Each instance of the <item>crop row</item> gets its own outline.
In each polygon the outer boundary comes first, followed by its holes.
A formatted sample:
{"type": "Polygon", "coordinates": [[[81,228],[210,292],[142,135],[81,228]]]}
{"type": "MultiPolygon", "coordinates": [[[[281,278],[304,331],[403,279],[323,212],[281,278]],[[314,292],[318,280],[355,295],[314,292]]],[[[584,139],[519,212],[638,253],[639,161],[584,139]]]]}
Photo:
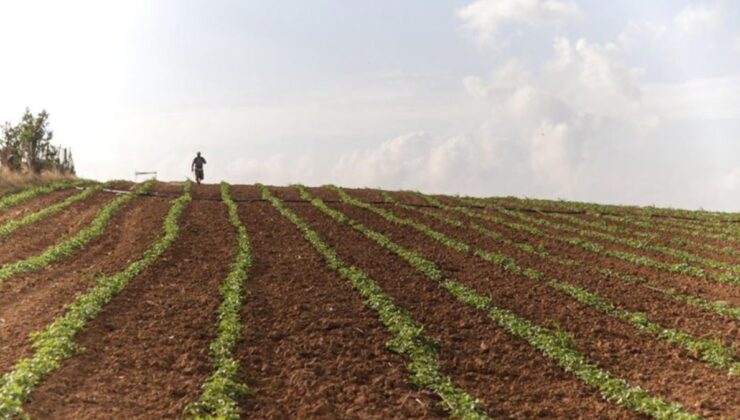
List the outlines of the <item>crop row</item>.
{"type": "Polygon", "coordinates": [[[668,208],[660,208],[652,206],[640,207],[636,206],[610,205],[559,200],[534,199],[520,200],[522,199],[508,198],[518,201],[524,201],[528,204],[533,204],[578,211],[590,213],[613,214],[628,214],[627,212],[641,216],[655,218],[655,216],[670,218],[678,218],[712,223],[717,222],[731,222],[740,220],[740,214],[736,213],[716,212],[701,210],[688,210],[668,208]]]}
{"type": "Polygon", "coordinates": [[[126,287],[128,283],[151,265],[168,249],[178,236],[179,230],[178,222],[183,209],[191,199],[190,195],[191,183],[187,182],[181,196],[173,201],[170,209],[163,223],[164,233],[155,243],[144,252],[141,258],[133,262],[125,269],[115,274],[97,279],[96,284],[85,293],[76,297],[74,301],[66,307],[66,313],[55,320],[44,329],[32,335],[33,355],[18,361],[12,370],[0,378],[0,419],[24,415],[22,405],[36,385],[44,378],[59,367],[62,361],[74,355],[78,350],[74,342],[74,337],[85,328],[86,324],[97,316],[105,305],[126,287]]]}
{"type": "Polygon", "coordinates": [[[38,222],[49,216],[66,208],[79,201],[85,200],[90,197],[96,192],[104,187],[99,185],[93,187],[87,188],[83,191],[67,198],[60,202],[47,207],[18,219],[11,220],[0,226],[0,237],[6,236],[19,228],[38,222]]]}
{"type": "MultiPolygon", "coordinates": [[[[413,206],[406,205],[399,202],[389,195],[386,195],[386,201],[399,206],[407,210],[416,212],[435,219],[443,223],[460,228],[470,228],[483,235],[496,241],[549,261],[565,266],[583,266],[582,262],[577,261],[570,258],[554,255],[542,244],[535,246],[528,243],[511,240],[500,233],[471,222],[467,224],[460,220],[436,212],[413,206]]],[[[651,283],[643,277],[619,272],[615,269],[601,268],[593,268],[600,274],[610,278],[615,278],[621,281],[637,284],[645,288],[665,295],[683,304],[688,304],[723,316],[740,320],[740,308],[725,302],[714,302],[695,296],[679,292],[673,289],[661,288],[651,283]]],[[[476,218],[478,214],[466,208],[445,207],[451,209],[476,218]]],[[[545,237],[544,233],[528,226],[525,233],[535,234],[539,237],[545,237]]],[[[430,197],[430,202],[439,208],[446,208],[437,200],[430,197]]],[[[523,229],[513,223],[510,227],[514,229],[523,229]]]]}
{"type": "Polygon", "coordinates": [[[740,250],[728,245],[718,245],[705,242],[706,240],[710,240],[734,243],[740,243],[740,238],[737,233],[722,233],[714,234],[709,232],[705,229],[694,229],[690,228],[684,224],[679,224],[656,223],[652,221],[640,220],[631,216],[616,217],[614,216],[606,215],[602,217],[606,220],[628,224],[645,229],[673,235],[680,235],[683,237],[674,237],[669,240],[677,246],[684,247],[689,247],[712,253],[723,254],[735,257],[740,256],[740,250]],[[685,237],[686,235],[696,238],[696,240],[685,237]]]}
{"type": "Polygon", "coordinates": [[[220,186],[222,200],[227,207],[230,222],[236,233],[236,255],[230,271],[219,290],[223,300],[217,312],[217,336],[209,346],[214,370],[202,387],[202,392],[198,401],[186,407],[186,415],[198,418],[211,417],[221,419],[239,419],[239,409],[235,398],[247,392],[246,386],[238,381],[239,365],[232,354],[242,334],[241,310],[244,299],[245,283],[252,261],[248,233],[239,218],[237,205],[231,198],[228,184],[222,182],[220,186]]]}
{"type": "Polygon", "coordinates": [[[66,181],[51,184],[29,187],[17,193],[6,196],[0,197],[0,211],[15,206],[39,195],[46,193],[73,187],[89,182],[90,181],[78,180],[66,181]]]}
{"type": "MultiPolygon", "coordinates": [[[[583,240],[576,240],[547,234],[531,225],[511,222],[489,213],[477,212],[464,207],[448,206],[430,196],[422,196],[433,206],[446,210],[458,212],[470,217],[488,221],[518,231],[537,237],[551,239],[579,247],[597,254],[602,254],[618,258],[639,265],[634,259],[629,256],[596,244],[583,240]]],[[[736,317],[740,316],[740,309],[726,302],[713,302],[694,296],[682,294],[674,290],[659,288],[651,284],[645,279],[639,276],[624,274],[615,270],[601,269],[599,273],[626,281],[645,284],[649,288],[664,293],[679,301],[691,304],[698,307],[712,311],[724,316],[736,317]]]]}
{"type": "Polygon", "coordinates": [[[701,237],[716,240],[731,242],[735,244],[740,243],[740,223],[736,222],[731,222],[719,223],[719,225],[698,223],[698,222],[689,221],[678,224],[674,223],[664,222],[663,225],[679,230],[693,236],[701,237]]]}
{"type": "MultiPolygon", "coordinates": [[[[571,337],[563,332],[547,329],[498,306],[491,298],[480,294],[473,289],[445,275],[437,265],[410,249],[402,247],[383,234],[372,229],[350,218],[343,213],[326,205],[321,199],[311,197],[305,188],[299,187],[301,196],[337,222],[350,226],[378,244],[392,252],[430,280],[438,283],[461,302],[485,313],[501,327],[511,334],[526,341],[565,370],[572,373],[587,385],[596,389],[607,399],[639,412],[658,418],[694,418],[679,405],[674,403],[668,403],[640,388],[631,386],[624,380],[619,378],[591,363],[576,349],[571,337]]],[[[355,199],[337,188],[343,201],[374,212],[390,222],[398,224],[410,225],[391,213],[355,199]]],[[[430,230],[426,231],[439,240],[443,239],[442,235],[430,230]]],[[[462,244],[448,241],[453,247],[462,244]]]]}
{"type": "Polygon", "coordinates": [[[113,216],[120,208],[138,195],[147,192],[153,185],[154,181],[147,181],[133,192],[121,195],[117,197],[101,209],[89,225],[72,236],[55,245],[48,248],[42,253],[25,259],[5,264],[0,269],[0,283],[1,283],[16,275],[37,270],[70,255],[74,252],[85,247],[89,242],[103,233],[107,225],[113,216]]]}
{"type": "MultiPolygon", "coordinates": [[[[682,220],[678,221],[662,218],[652,218],[648,220],[633,215],[619,215],[595,213],[588,213],[601,219],[642,228],[652,232],[656,231],[665,233],[687,235],[700,239],[708,239],[729,242],[740,243],[740,238],[737,231],[727,232],[720,230],[711,233],[705,224],[691,220],[682,220]]],[[[707,252],[720,253],[732,256],[739,256],[740,252],[735,248],[727,246],[719,246],[699,241],[695,241],[688,238],[674,238],[670,241],[681,247],[691,246],[707,252]]],[[[592,226],[618,233],[631,233],[637,236],[642,236],[648,239],[654,239],[659,236],[655,233],[648,233],[629,229],[625,227],[610,225],[602,221],[592,226]]],[[[529,210],[539,211],[539,208],[528,206],[529,210]]],[[[729,227],[732,225],[725,222],[722,227],[729,227]]],[[[562,217],[562,214],[552,213],[556,217],[562,217]]],[[[576,210],[571,208],[565,207],[569,210],[576,210]]],[[[565,219],[571,219],[572,216],[565,219]]]]}
{"type": "MultiPolygon", "coordinates": [[[[626,213],[618,214],[603,211],[598,205],[594,207],[581,203],[562,202],[559,207],[571,212],[583,212],[604,219],[644,228],[650,231],[657,231],[669,233],[677,233],[689,235],[701,239],[708,239],[736,243],[740,243],[736,225],[727,221],[701,221],[683,218],[679,219],[668,217],[654,217],[648,214],[641,214],[635,215],[626,213]],[[708,226],[717,226],[717,231],[709,231],[708,226]]],[[[740,254],[735,248],[718,246],[675,238],[674,243],[681,246],[690,244],[706,251],[723,253],[734,256],[740,254]]],[[[536,211],[541,209],[535,204],[542,200],[527,200],[526,209],[536,211]]],[[[477,201],[486,205],[494,203],[490,200],[478,200],[477,201]]]]}
{"type": "Polygon", "coordinates": [[[338,273],[340,277],[349,282],[362,298],[365,305],[376,312],[382,324],[395,336],[387,345],[389,349],[403,356],[410,362],[406,366],[412,372],[411,382],[432,391],[441,398],[450,414],[456,417],[468,419],[487,418],[477,400],[454,384],[450,378],[442,373],[437,356],[436,344],[423,333],[424,327],[411,318],[407,311],[397,305],[374,280],[361,270],[344,262],[331,247],[326,244],[315,231],[311,229],[305,221],[283,205],[282,201],[276,197],[265,187],[261,186],[263,199],[268,200],[280,214],[295,225],[303,234],[305,238],[321,255],[329,267],[338,273]]]}
{"type": "MultiPolygon", "coordinates": [[[[585,226],[587,229],[581,229],[559,223],[551,223],[552,226],[562,231],[604,240],[613,243],[640,250],[650,250],[665,255],[673,257],[688,263],[697,263],[707,267],[725,271],[727,273],[738,273],[740,266],[700,256],[692,253],[653,243],[655,236],[645,237],[644,236],[640,239],[633,238],[641,233],[636,232],[627,228],[623,228],[598,221],[589,221],[572,215],[554,213],[550,216],[563,220],[565,220],[575,225],[585,226]],[[617,236],[589,229],[606,229],[628,236],[626,237],[617,236]]],[[[498,207],[497,210],[502,211],[498,207]]]]}
{"type": "Polygon", "coordinates": [[[735,358],[735,348],[724,345],[721,341],[695,337],[683,331],[665,327],[648,319],[645,314],[619,308],[601,296],[565,281],[546,278],[544,273],[532,267],[522,267],[515,258],[499,253],[480,249],[435,230],[424,224],[410,219],[397,216],[392,212],[354,198],[339,188],[332,187],[339,193],[342,201],[372,212],[394,224],[411,227],[442,244],[463,253],[470,254],[515,274],[523,276],[531,280],[543,283],[552,289],[564,293],[580,303],[591,307],[607,315],[626,322],[638,330],[650,333],[656,338],[684,348],[693,354],[699,354],[702,360],[717,368],[726,370],[733,375],[740,375],[740,365],[735,358]]]}
{"type": "MultiPolygon", "coordinates": [[[[549,238],[599,254],[602,254],[632,263],[671,273],[682,274],[700,278],[706,278],[713,281],[724,283],[740,284],[740,275],[732,273],[710,273],[703,269],[691,265],[685,262],[674,264],[670,264],[658,261],[649,257],[609,248],[582,238],[577,238],[554,235],[549,236],[549,238]]],[[[533,232],[541,232],[531,225],[537,225],[547,228],[558,229],[559,224],[529,216],[523,213],[500,208],[499,212],[520,220],[527,224],[519,230],[527,230],[533,232]]],[[[495,223],[508,225],[504,219],[485,211],[484,218],[495,223]]],[[[458,208],[458,206],[445,206],[451,208],[458,208]]]]}

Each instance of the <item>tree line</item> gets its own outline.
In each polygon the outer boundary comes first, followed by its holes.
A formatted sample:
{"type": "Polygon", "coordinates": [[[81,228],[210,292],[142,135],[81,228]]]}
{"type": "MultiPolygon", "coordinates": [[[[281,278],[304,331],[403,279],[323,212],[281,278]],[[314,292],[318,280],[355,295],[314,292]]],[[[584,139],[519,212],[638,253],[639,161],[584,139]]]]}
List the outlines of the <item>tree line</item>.
{"type": "Polygon", "coordinates": [[[35,116],[27,107],[20,121],[17,125],[6,122],[2,128],[2,135],[0,139],[0,167],[13,172],[26,172],[39,173],[49,171],[54,171],[66,174],[76,174],[71,149],[63,148],[52,144],[53,132],[49,128],[49,113],[44,109],[35,116]]]}

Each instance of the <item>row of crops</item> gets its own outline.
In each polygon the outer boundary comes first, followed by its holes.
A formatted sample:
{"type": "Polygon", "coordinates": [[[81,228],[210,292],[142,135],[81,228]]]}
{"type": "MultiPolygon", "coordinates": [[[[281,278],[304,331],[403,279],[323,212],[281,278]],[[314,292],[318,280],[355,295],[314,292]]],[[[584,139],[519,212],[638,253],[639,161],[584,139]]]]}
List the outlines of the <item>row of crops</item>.
{"type": "MultiPolygon", "coordinates": [[[[137,259],[120,272],[97,279],[96,284],[67,305],[65,313],[42,330],[32,334],[33,355],[19,360],[11,370],[0,377],[0,418],[24,417],[23,405],[36,385],[60,367],[62,361],[75,355],[79,350],[74,341],[75,336],[132,280],[153,264],[178,239],[180,218],[184,209],[191,201],[191,183],[187,181],[180,196],[173,200],[162,225],[162,235],[137,259]]],[[[250,261],[248,237],[236,214],[236,206],[230,197],[228,185],[222,184],[222,199],[228,208],[232,225],[237,233],[237,256],[221,290],[223,302],[218,311],[218,335],[211,347],[214,371],[204,384],[202,395],[187,408],[188,413],[195,416],[202,414],[228,418],[238,417],[235,399],[245,388],[237,381],[238,369],[231,355],[239,339],[242,327],[239,315],[243,299],[244,282],[250,261]]],[[[2,279],[7,280],[20,273],[39,270],[62,258],[69,256],[103,233],[114,214],[126,203],[150,190],[155,182],[149,181],[129,193],[118,196],[103,207],[89,225],[74,235],[48,248],[41,254],[1,266],[2,279]]],[[[24,197],[19,203],[41,193],[74,185],[66,184],[47,188],[34,188],[15,197],[24,197]]],[[[105,186],[96,185],[71,198],[82,200],[105,186]]],[[[41,219],[51,214],[47,208],[26,216],[20,220],[41,219]]],[[[59,204],[69,206],[70,198],[59,204]]]]}
{"type": "MultiPolygon", "coordinates": [[[[239,215],[239,208],[266,204],[296,228],[332,271],[344,280],[392,337],[386,347],[404,359],[409,382],[434,394],[451,417],[488,418],[488,405],[446,372],[438,354],[445,351],[419,320],[362,267],[347,261],[303,215],[300,206],[315,207],[326,220],[358,233],[370,244],[382,248],[463,306],[484,315],[491,323],[545,356],[552,363],[613,404],[656,418],[699,418],[697,411],[665,396],[663,390],[634,385],[630,376],[605,366],[591,351],[581,330],[536,320],[475,284],[457,277],[456,271],[395,238],[396,230],[413,233],[425,243],[478,262],[481,266],[547,293],[628,329],[645,343],[673,348],[686,363],[698,364],[734,385],[740,375],[740,361],[735,350],[740,312],[735,288],[740,281],[738,225],[730,214],[653,211],[581,205],[577,203],[438,197],[412,192],[398,193],[376,192],[380,200],[372,200],[335,186],[315,190],[296,185],[292,190],[301,200],[285,200],[278,191],[258,185],[261,200],[243,204],[233,199],[231,187],[223,182],[218,192],[234,233],[234,257],[227,276],[221,281],[220,302],[214,316],[216,334],[209,348],[211,372],[202,382],[201,391],[182,409],[182,416],[200,418],[240,418],[240,402],[251,397],[235,354],[245,328],[241,314],[248,296],[253,259],[249,234],[239,215]],[[666,317],[666,312],[623,300],[618,290],[633,291],[672,310],[686,310],[685,317],[702,317],[698,327],[666,317]],[[382,221],[390,232],[366,222],[368,216],[382,221]],[[717,319],[718,331],[704,331],[699,327],[712,324],[717,319]],[[363,221],[347,212],[362,212],[363,221]]],[[[0,418],[26,416],[23,408],[36,387],[80,351],[74,340],[127,285],[161,258],[180,237],[184,209],[194,201],[189,181],[171,202],[158,239],[122,270],[97,278],[94,284],[65,306],[64,313],[30,337],[32,352],[0,376],[0,418]]],[[[85,227],[34,255],[0,265],[0,286],[25,273],[40,271],[81,251],[106,232],[113,217],[134,199],[150,193],[157,185],[147,182],[106,202],[85,227]]],[[[108,188],[108,184],[68,182],[32,188],[0,199],[0,213],[52,192],[74,188],[80,190],[56,203],[1,223],[0,239],[58,214],[108,188]]],[[[738,407],[724,407],[728,412],[737,413],[738,407]]]]}

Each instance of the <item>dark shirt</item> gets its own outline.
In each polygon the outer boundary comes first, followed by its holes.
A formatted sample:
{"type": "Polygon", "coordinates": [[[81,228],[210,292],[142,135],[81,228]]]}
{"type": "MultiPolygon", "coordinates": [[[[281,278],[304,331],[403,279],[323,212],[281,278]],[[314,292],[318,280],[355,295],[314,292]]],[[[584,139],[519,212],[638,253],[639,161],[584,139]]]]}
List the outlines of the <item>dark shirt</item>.
{"type": "Polygon", "coordinates": [[[203,169],[203,165],[207,163],[205,159],[201,156],[197,156],[193,161],[192,166],[193,166],[197,169],[203,169]]]}

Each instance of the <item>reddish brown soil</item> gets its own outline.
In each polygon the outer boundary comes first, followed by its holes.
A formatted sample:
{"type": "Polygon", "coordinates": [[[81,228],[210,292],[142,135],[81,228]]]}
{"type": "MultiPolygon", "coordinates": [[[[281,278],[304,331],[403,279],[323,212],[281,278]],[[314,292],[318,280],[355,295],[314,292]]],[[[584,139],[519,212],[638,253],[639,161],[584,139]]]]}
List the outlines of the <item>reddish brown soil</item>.
{"type": "Polygon", "coordinates": [[[47,248],[74,234],[88,225],[94,218],[100,209],[114,197],[109,193],[97,192],[90,198],[75,203],[63,211],[38,222],[20,228],[0,240],[0,264],[12,262],[42,253],[47,248]]]}
{"type": "Polygon", "coordinates": [[[86,351],[64,363],[60,369],[33,392],[31,402],[24,407],[32,417],[78,418],[178,418],[187,403],[197,399],[201,385],[210,373],[208,348],[215,334],[215,312],[220,302],[219,289],[233,259],[234,235],[226,216],[225,206],[220,202],[193,201],[183,214],[180,236],[168,251],[144,273],[132,281],[79,336],[77,341],[86,351]]]}
{"type": "Polygon", "coordinates": [[[131,191],[135,189],[138,184],[134,183],[135,182],[124,181],[120,181],[118,182],[114,182],[108,185],[106,188],[113,190],[126,191],[131,191]]]}
{"type": "MultiPolygon", "coordinates": [[[[239,402],[245,418],[445,418],[435,394],[410,384],[405,359],[385,348],[391,336],[347,282],[334,273],[294,226],[263,200],[257,187],[235,186],[231,192],[250,237],[254,262],[247,281],[247,295],[243,311],[244,335],[236,354],[243,380],[252,391],[239,402]]],[[[193,201],[182,215],[180,237],[153,266],[131,282],[75,339],[84,351],[67,361],[35,389],[24,409],[34,418],[180,418],[186,404],[198,398],[202,384],[211,372],[209,346],[214,337],[220,286],[234,259],[234,234],[216,184],[193,187],[193,201]]],[[[364,270],[438,342],[441,368],[456,384],[478,398],[491,416],[507,418],[632,418],[641,416],[601,399],[600,395],[521,340],[508,334],[484,314],[466,306],[396,256],[347,226],[337,224],[311,205],[301,200],[295,188],[271,188],[348,262],[364,270]]],[[[310,189],[330,205],[436,263],[448,275],[494,299],[498,305],[538,324],[572,334],[579,351],[599,366],[670,401],[681,402],[688,411],[715,418],[740,418],[740,380],[697,360],[695,356],[581,304],[547,286],[510,273],[477,258],[453,250],[410,228],[394,225],[367,211],[341,203],[330,189],[310,189]]],[[[597,274],[597,268],[609,268],[642,276],[662,287],[673,287],[690,294],[740,305],[740,288],[647,268],[452,212],[432,210],[487,227],[516,241],[545,245],[552,254],[581,261],[580,267],[563,266],[499,243],[468,228],[451,227],[419,213],[383,203],[383,196],[376,190],[350,188],[349,193],[476,246],[515,257],[520,263],[598,293],[621,307],[648,314],[651,320],[701,336],[716,337],[740,347],[740,323],[676,302],[656,293],[597,274]]],[[[12,278],[0,286],[0,375],[29,352],[28,333],[40,329],[63,312],[63,305],[91,286],[96,276],[117,272],[135,259],[161,234],[161,223],[171,200],[182,192],[182,183],[156,183],[151,196],[137,198],[118,211],[105,233],[82,250],[46,269],[12,278]]],[[[45,220],[0,239],[0,264],[37,254],[85,226],[114,194],[100,193],[45,220]]],[[[43,195],[0,214],[0,222],[34,211],[77,192],[71,190],[43,195]]],[[[393,197],[433,210],[418,196],[397,191],[393,197]]],[[[113,187],[129,191],[135,184],[121,181],[113,187]]]]}
{"type": "MultiPolygon", "coordinates": [[[[152,190],[154,193],[173,198],[177,198],[182,192],[184,185],[182,182],[157,182],[152,190]]],[[[193,184],[193,194],[194,199],[197,192],[204,193],[209,190],[208,194],[214,195],[214,194],[218,195],[218,187],[214,185],[205,186],[207,185],[200,186],[193,184]]]]}
{"type": "MultiPolygon", "coordinates": [[[[565,232],[555,229],[549,229],[545,227],[541,227],[543,230],[566,237],[579,237],[598,244],[609,247],[611,249],[634,253],[638,252],[642,255],[647,256],[654,260],[670,264],[677,264],[682,262],[681,258],[663,253],[656,250],[644,249],[639,249],[615,243],[615,242],[586,235],[579,235],[572,233],[565,232]]],[[[556,223],[577,228],[581,230],[601,232],[613,236],[625,238],[634,238],[634,236],[618,233],[608,232],[598,229],[578,225],[570,221],[561,219],[548,214],[536,214],[530,215],[538,219],[546,220],[552,223],[556,223]]],[[[695,262],[694,265],[701,267],[710,272],[721,272],[720,270],[714,269],[702,263],[695,262]]],[[[697,252],[694,250],[687,251],[699,255],[706,255],[706,252],[697,252]]],[[[669,243],[664,243],[664,245],[673,248],[676,246],[669,243]]],[[[651,241],[653,245],[662,241],[651,241]]],[[[726,258],[720,256],[719,260],[725,260],[726,258]]],[[[728,258],[732,261],[732,256],[728,258]]]]}
{"type": "MultiPolygon", "coordinates": [[[[437,418],[445,416],[428,392],[416,389],[409,384],[404,359],[386,350],[385,343],[392,338],[379,322],[375,313],[365,307],[356,292],[327,266],[294,225],[280,216],[268,202],[240,203],[240,215],[249,233],[253,249],[254,265],[248,280],[248,296],[244,310],[244,339],[237,356],[243,369],[244,380],[252,392],[243,402],[243,418],[388,418],[411,417],[437,418]]],[[[234,192],[235,197],[245,198],[256,194],[243,187],[234,192]]]]}
{"type": "MultiPolygon", "coordinates": [[[[675,249],[692,253],[696,255],[721,261],[737,264],[737,259],[729,255],[719,252],[713,252],[701,249],[697,244],[707,244],[724,248],[730,244],[720,241],[689,235],[676,231],[667,232],[658,230],[647,229],[624,222],[615,221],[610,219],[606,219],[591,215],[575,215],[580,219],[588,221],[593,221],[605,223],[608,225],[624,228],[634,232],[646,233],[657,235],[650,243],[664,246],[675,249]],[[675,243],[674,239],[679,240],[683,240],[692,242],[687,244],[675,243]]],[[[640,238],[634,234],[630,234],[621,232],[606,232],[604,229],[598,228],[593,230],[610,234],[614,236],[626,238],[640,238]]],[[[740,250],[740,244],[735,244],[734,248],[740,250]]],[[[571,224],[569,221],[561,220],[564,224],[571,224]]]]}
{"type": "Polygon", "coordinates": [[[18,205],[0,211],[0,226],[12,220],[21,218],[29,214],[33,213],[57,203],[61,202],[71,196],[79,193],[82,191],[73,188],[44,194],[33,198],[18,205]]]}
{"type": "MultiPolygon", "coordinates": [[[[733,248],[740,251],[740,243],[734,242],[725,242],[714,239],[690,235],[676,231],[668,232],[648,229],[628,223],[587,214],[574,214],[574,216],[585,220],[605,222],[610,225],[627,228],[639,232],[658,234],[658,238],[651,241],[651,243],[679,249],[709,258],[730,263],[738,263],[737,259],[722,253],[706,251],[692,244],[680,245],[670,239],[683,239],[700,244],[704,243],[716,246],[733,248]]],[[[657,218],[642,218],[642,220],[672,229],[681,226],[696,226],[695,221],[659,217],[657,218]]],[[[578,226],[566,220],[547,214],[543,218],[568,225],[578,226]]],[[[643,255],[655,255],[655,259],[666,261],[676,261],[676,258],[667,257],[663,254],[647,252],[643,255]]],[[[634,236],[621,233],[607,232],[611,235],[625,237],[634,236]]],[[[616,249],[611,242],[605,241],[604,244],[616,249]]],[[[529,215],[537,216],[537,213],[530,212],[529,215]]],[[[596,242],[600,242],[591,237],[587,238],[596,242]]],[[[514,206],[526,209],[526,206],[514,206]]],[[[594,229],[598,231],[604,230],[594,229]]]]}
{"type": "MultiPolygon", "coordinates": [[[[680,402],[688,409],[706,416],[739,417],[740,411],[736,397],[740,391],[740,381],[728,377],[726,372],[714,369],[693,359],[686,351],[653,339],[650,335],[640,333],[630,326],[600,313],[548,288],[544,285],[508,273],[475,257],[462,254],[430,240],[424,235],[410,228],[395,226],[369,212],[345,205],[335,206],[352,217],[388,235],[396,242],[419,252],[427,258],[438,263],[444,270],[470,286],[491,297],[502,306],[541,325],[554,325],[574,335],[579,351],[609,371],[670,400],[680,402]]],[[[451,233],[449,228],[439,229],[451,233]]]]}
{"type": "MultiPolygon", "coordinates": [[[[477,218],[468,217],[457,212],[445,212],[441,213],[460,219],[468,220],[485,227],[503,234],[512,239],[536,245],[541,243],[552,254],[575,259],[595,269],[600,268],[606,268],[629,274],[637,275],[646,278],[655,285],[666,288],[672,288],[687,294],[703,297],[710,300],[725,301],[734,305],[740,305],[740,288],[731,284],[724,284],[691,276],[672,273],[628,262],[616,258],[594,253],[573,245],[566,244],[553,239],[537,237],[477,218]]],[[[507,217],[499,213],[494,213],[498,216],[507,217]]],[[[449,203],[456,203],[452,199],[449,203]]],[[[641,255],[638,251],[635,255],[641,255]]],[[[520,220],[516,223],[522,224],[520,220]]]]}
{"type": "Polygon", "coordinates": [[[21,357],[29,356],[31,351],[28,339],[29,333],[40,330],[63,313],[63,306],[93,285],[97,277],[114,273],[123,269],[141,255],[162,233],[162,221],[169,207],[167,201],[156,198],[143,197],[134,200],[122,208],[112,219],[104,234],[94,240],[84,249],[75,254],[73,258],[65,259],[40,272],[29,273],[15,277],[0,285],[0,317],[3,321],[0,325],[0,342],[2,346],[0,353],[0,373],[5,372],[21,357]]]}
{"type": "MultiPolygon", "coordinates": [[[[498,417],[520,418],[549,417],[607,418],[630,417],[630,413],[603,401],[599,395],[559,368],[522,340],[510,336],[485,314],[459,302],[437,284],[417,272],[407,264],[351,228],[338,225],[311,205],[292,203],[291,208],[308,221],[312,228],[349,263],[356,265],[371,275],[398,304],[410,311],[414,318],[425,325],[426,333],[440,343],[440,361],[445,372],[457,383],[473,395],[481,399],[491,415],[498,417]]],[[[347,206],[337,206],[346,211],[347,206]]]]}
{"type": "MultiPolygon", "coordinates": [[[[221,197],[220,188],[216,186],[202,184],[202,185],[193,184],[192,189],[192,195],[195,200],[206,200],[221,201],[221,197]]],[[[173,194],[172,191],[167,191],[168,193],[173,194]]],[[[182,186],[178,187],[181,191],[182,186]]],[[[180,194],[175,192],[174,194],[180,194]]]]}
{"type": "MultiPolygon", "coordinates": [[[[725,318],[714,313],[680,303],[658,292],[629,283],[606,277],[596,272],[593,266],[584,264],[577,266],[566,266],[554,263],[549,260],[517,249],[493,240],[471,229],[452,228],[428,216],[408,210],[392,208],[396,214],[417,220],[439,231],[443,232],[468,244],[487,251],[494,251],[513,258],[523,267],[533,267],[544,273],[548,279],[555,279],[572,283],[602,296],[621,307],[629,310],[648,314],[651,320],[668,327],[681,329],[696,336],[718,338],[727,344],[740,344],[740,329],[736,320],[725,318]]],[[[588,261],[589,251],[583,250],[575,260],[580,261],[588,261]]]]}

